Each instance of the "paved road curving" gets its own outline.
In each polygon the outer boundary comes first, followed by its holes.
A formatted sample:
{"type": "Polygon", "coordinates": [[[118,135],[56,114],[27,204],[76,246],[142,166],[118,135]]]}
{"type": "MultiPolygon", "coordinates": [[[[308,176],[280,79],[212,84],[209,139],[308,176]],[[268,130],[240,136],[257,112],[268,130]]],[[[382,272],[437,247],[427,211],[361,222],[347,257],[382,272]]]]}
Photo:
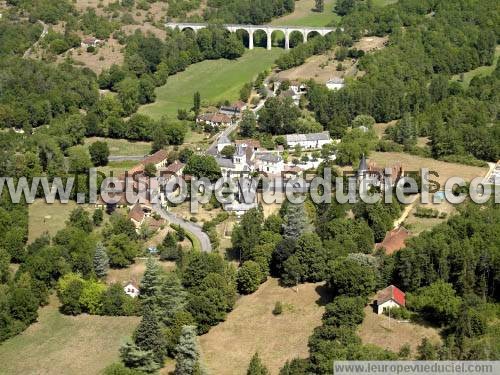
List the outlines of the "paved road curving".
{"type": "Polygon", "coordinates": [[[212,246],[209,238],[207,234],[202,231],[201,227],[193,223],[180,218],[174,214],[157,205],[156,204],[153,208],[161,217],[167,220],[171,223],[178,225],[198,238],[203,252],[212,252],[212,246]]]}

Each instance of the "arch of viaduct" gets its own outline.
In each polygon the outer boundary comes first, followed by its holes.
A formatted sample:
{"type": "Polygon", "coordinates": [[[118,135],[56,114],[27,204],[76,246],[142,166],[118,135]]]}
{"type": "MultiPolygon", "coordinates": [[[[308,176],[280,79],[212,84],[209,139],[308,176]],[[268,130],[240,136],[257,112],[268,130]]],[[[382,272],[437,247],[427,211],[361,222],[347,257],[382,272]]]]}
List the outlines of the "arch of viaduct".
{"type": "MultiPolygon", "coordinates": [[[[326,35],[337,30],[336,28],[310,27],[281,26],[263,25],[240,25],[228,24],[222,26],[230,32],[235,32],[239,30],[243,30],[247,32],[249,37],[249,49],[254,49],[254,33],[257,31],[262,31],[266,33],[267,37],[267,49],[271,51],[272,45],[272,33],[276,31],[280,31],[284,33],[285,37],[285,49],[290,49],[290,35],[294,32],[298,32],[302,34],[304,43],[307,42],[308,36],[313,32],[315,32],[322,36],[326,35]]],[[[165,26],[173,29],[178,28],[180,30],[191,29],[195,32],[208,26],[207,24],[199,23],[166,23],[165,26]]]]}

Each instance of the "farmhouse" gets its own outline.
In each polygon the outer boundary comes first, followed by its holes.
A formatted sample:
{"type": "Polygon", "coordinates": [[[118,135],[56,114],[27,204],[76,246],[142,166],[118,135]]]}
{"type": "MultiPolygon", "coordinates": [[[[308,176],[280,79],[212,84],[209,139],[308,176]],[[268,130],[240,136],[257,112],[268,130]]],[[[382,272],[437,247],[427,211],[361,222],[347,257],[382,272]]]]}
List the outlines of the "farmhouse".
{"type": "Polygon", "coordinates": [[[139,289],[134,283],[130,282],[124,287],[124,292],[128,295],[133,298],[139,297],[140,291],[139,289]]]}
{"type": "Polygon", "coordinates": [[[166,166],[167,165],[168,153],[167,151],[162,149],[147,157],[143,160],[141,161],[141,165],[145,166],[149,164],[153,164],[157,170],[166,166]]]}
{"type": "Polygon", "coordinates": [[[228,106],[221,106],[218,113],[223,114],[232,117],[239,117],[244,110],[247,109],[247,104],[242,101],[238,101],[228,106]]]}
{"type": "Polygon", "coordinates": [[[206,113],[208,114],[203,114],[198,116],[196,119],[197,124],[209,125],[213,127],[226,126],[232,125],[233,121],[231,117],[225,114],[221,113],[206,113]]]}
{"type": "Polygon", "coordinates": [[[185,164],[177,160],[176,161],[169,165],[165,168],[159,170],[161,176],[162,176],[168,179],[168,178],[173,177],[178,177],[182,176],[185,166],[185,164]]]}
{"type": "Polygon", "coordinates": [[[332,140],[328,131],[325,131],[320,133],[300,134],[292,134],[286,135],[287,144],[289,148],[293,148],[298,145],[305,149],[321,149],[324,145],[332,143],[332,140]]]}
{"type": "Polygon", "coordinates": [[[87,37],[89,38],[85,38],[81,43],[81,47],[84,48],[93,47],[95,48],[101,45],[102,45],[103,41],[94,37],[87,37]]]}
{"type": "Polygon", "coordinates": [[[377,314],[382,314],[386,308],[387,309],[405,307],[405,293],[393,285],[391,285],[386,288],[379,292],[378,291],[376,305],[377,303],[377,314]]]}
{"type": "Polygon", "coordinates": [[[326,82],[326,85],[329,90],[338,90],[344,87],[345,86],[345,82],[343,78],[340,78],[336,77],[331,79],[326,82]]]}

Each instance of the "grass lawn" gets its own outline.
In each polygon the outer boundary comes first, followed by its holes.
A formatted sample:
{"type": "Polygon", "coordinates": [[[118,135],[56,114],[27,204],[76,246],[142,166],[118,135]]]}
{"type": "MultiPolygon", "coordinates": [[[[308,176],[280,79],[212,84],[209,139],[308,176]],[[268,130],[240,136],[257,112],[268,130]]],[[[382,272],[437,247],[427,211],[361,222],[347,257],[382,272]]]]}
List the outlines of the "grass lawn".
{"type": "MultiPolygon", "coordinates": [[[[461,82],[464,87],[468,87],[472,79],[477,76],[486,76],[491,74],[495,70],[498,60],[500,56],[500,46],[497,45],[495,52],[494,61],[492,65],[488,66],[482,66],[468,72],[464,73],[464,77],[462,82],[461,82]]],[[[457,81],[460,79],[460,74],[452,76],[452,80],[457,81]]]]}
{"type": "Polygon", "coordinates": [[[119,359],[119,348],[131,335],[139,321],[139,317],[106,317],[82,315],[76,317],[66,316],[59,313],[57,297],[53,296],[49,305],[39,310],[39,317],[38,322],[32,325],[23,333],[3,343],[0,347],[0,373],[4,375],[24,375],[31,374],[46,375],[55,374],[76,375],[85,374],[89,375],[100,374],[105,367],[119,359]]]}
{"type": "Polygon", "coordinates": [[[317,303],[321,297],[318,293],[319,284],[304,284],[299,286],[299,290],[278,286],[278,279],[269,279],[253,294],[241,297],[236,303],[234,310],[228,314],[226,321],[212,328],[210,332],[200,337],[202,359],[210,373],[220,375],[245,375],[252,355],[258,351],[263,362],[272,374],[277,374],[285,361],[297,357],[304,358],[308,356],[307,341],[314,328],[321,325],[321,317],[325,308],[317,303]],[[277,300],[284,304],[284,313],[278,316],[271,314],[277,300]]]}
{"type": "Polygon", "coordinates": [[[105,142],[107,143],[110,151],[110,156],[143,156],[149,154],[151,150],[151,142],[133,142],[121,139],[117,139],[97,137],[92,137],[85,140],[85,146],[87,147],[94,143],[98,141],[105,142]]]}
{"type": "Polygon", "coordinates": [[[52,236],[65,227],[65,224],[69,217],[71,211],[77,207],[77,205],[74,201],[70,201],[66,204],[63,204],[57,201],[52,204],[47,204],[43,199],[37,199],[33,204],[29,205],[29,242],[30,242],[37,238],[45,232],[47,232],[52,236]]]}
{"type": "MultiPolygon", "coordinates": [[[[117,283],[126,283],[132,281],[136,283],[140,282],[143,276],[146,269],[146,265],[147,259],[145,258],[136,259],[134,264],[133,264],[128,267],[120,269],[110,269],[107,276],[106,281],[108,284],[117,283]]],[[[175,268],[175,263],[173,262],[160,261],[159,263],[162,268],[166,271],[173,271],[175,268]]]]}
{"type": "Polygon", "coordinates": [[[251,51],[246,50],[243,56],[236,60],[207,60],[190,66],[185,71],[169,77],[166,84],[156,90],[157,98],[156,102],[148,105],[142,106],[139,111],[152,117],[158,119],[165,115],[171,118],[176,118],[178,109],[188,109],[192,107],[194,93],[199,91],[204,105],[213,104],[223,100],[236,100],[243,85],[256,77],[258,73],[270,68],[278,56],[283,53],[283,49],[274,48],[270,51],[261,48],[257,48],[251,51]]]}
{"type": "Polygon", "coordinates": [[[109,162],[107,166],[101,167],[98,168],[98,171],[103,173],[107,176],[109,177],[111,172],[113,172],[114,177],[118,177],[126,171],[139,164],[139,161],[130,161],[126,160],[128,161],[115,161],[109,162]]]}
{"type": "Polygon", "coordinates": [[[272,21],[271,24],[276,25],[299,26],[324,27],[328,25],[333,21],[337,21],[341,19],[337,14],[332,11],[335,5],[335,0],[325,0],[324,5],[324,12],[314,12],[315,4],[315,0],[300,0],[295,2],[295,9],[293,13],[283,16],[272,21]]]}

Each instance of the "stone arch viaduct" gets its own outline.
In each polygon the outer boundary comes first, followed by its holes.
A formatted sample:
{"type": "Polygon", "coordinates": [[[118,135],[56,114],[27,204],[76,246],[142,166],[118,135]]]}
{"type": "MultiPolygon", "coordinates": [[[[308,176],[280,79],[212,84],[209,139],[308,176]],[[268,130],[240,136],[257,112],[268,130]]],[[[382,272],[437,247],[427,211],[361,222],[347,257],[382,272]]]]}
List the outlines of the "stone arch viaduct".
{"type": "MultiPolygon", "coordinates": [[[[298,32],[302,35],[304,43],[307,42],[308,37],[311,33],[315,32],[322,36],[326,35],[337,30],[337,28],[311,27],[280,26],[266,25],[245,25],[227,24],[222,26],[230,32],[235,32],[239,30],[243,30],[247,32],[249,37],[249,49],[254,49],[254,33],[257,31],[262,31],[266,33],[267,37],[267,48],[269,51],[272,47],[272,33],[276,31],[284,32],[285,37],[285,49],[290,49],[290,35],[294,32],[298,32]]],[[[195,32],[208,26],[207,24],[199,23],[177,23],[171,22],[165,24],[166,27],[173,28],[179,28],[179,30],[191,29],[195,32]]]]}

